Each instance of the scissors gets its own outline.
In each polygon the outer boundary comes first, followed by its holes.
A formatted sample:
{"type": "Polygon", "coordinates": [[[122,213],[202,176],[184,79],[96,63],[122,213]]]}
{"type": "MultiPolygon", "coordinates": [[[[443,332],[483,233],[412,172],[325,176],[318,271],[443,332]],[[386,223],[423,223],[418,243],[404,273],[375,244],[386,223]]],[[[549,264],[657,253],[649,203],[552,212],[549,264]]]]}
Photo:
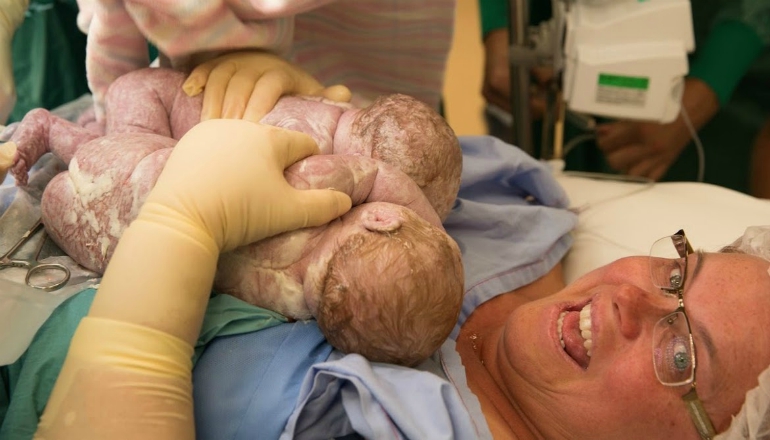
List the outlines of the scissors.
{"type": "Polygon", "coordinates": [[[54,291],[64,286],[70,280],[70,271],[66,266],[56,263],[39,263],[38,258],[42,248],[47,238],[47,234],[43,226],[42,219],[38,219],[34,226],[24,233],[21,238],[10,250],[0,257],[0,270],[13,267],[27,269],[25,282],[28,286],[45,291],[54,291]],[[43,230],[43,237],[40,241],[35,251],[33,259],[15,259],[11,256],[36,233],[41,227],[43,230]],[[52,279],[54,281],[43,281],[39,283],[34,280],[33,276],[47,280],[52,279]],[[50,274],[54,274],[52,277],[44,276],[46,273],[50,274]]]}

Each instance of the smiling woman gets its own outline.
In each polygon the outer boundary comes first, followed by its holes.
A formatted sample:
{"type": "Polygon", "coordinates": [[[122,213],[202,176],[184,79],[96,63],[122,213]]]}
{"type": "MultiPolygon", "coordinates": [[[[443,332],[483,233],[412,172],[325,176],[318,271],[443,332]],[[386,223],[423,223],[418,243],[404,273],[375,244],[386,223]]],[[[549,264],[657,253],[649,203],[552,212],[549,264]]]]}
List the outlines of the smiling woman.
{"type": "MultiPolygon", "coordinates": [[[[524,288],[557,293],[532,302],[522,301],[518,294],[529,294],[523,291],[508,292],[476,308],[461,330],[457,345],[466,369],[470,387],[478,397],[495,438],[528,438],[535,435],[547,438],[699,438],[712,438],[716,433],[709,429],[709,418],[718,432],[724,431],[741,408],[746,392],[757,386],[757,377],[770,363],[770,335],[754,330],[770,320],[770,279],[767,259],[742,253],[694,253],[690,250],[677,259],[626,257],[590,273],[560,290],[559,266],[547,276],[524,288]],[[693,397],[696,364],[698,396],[693,397]],[[656,275],[668,273],[665,283],[656,275]],[[688,404],[695,408],[693,416],[688,412],[688,404]]],[[[687,244],[682,234],[664,238],[670,244],[687,244]]]]}

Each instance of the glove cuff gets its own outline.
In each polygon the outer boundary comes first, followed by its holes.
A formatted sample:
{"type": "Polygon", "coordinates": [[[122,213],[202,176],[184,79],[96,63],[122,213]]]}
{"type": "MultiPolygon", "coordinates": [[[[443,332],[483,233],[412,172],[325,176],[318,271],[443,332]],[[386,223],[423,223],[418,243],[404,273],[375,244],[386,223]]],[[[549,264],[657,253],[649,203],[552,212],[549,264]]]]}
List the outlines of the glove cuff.
{"type": "Polygon", "coordinates": [[[80,363],[107,365],[114,368],[139,371],[147,375],[168,376],[176,378],[191,378],[193,347],[181,339],[158,330],[140,325],[116,320],[88,316],[82,319],[71,341],[68,357],[80,363]]]}

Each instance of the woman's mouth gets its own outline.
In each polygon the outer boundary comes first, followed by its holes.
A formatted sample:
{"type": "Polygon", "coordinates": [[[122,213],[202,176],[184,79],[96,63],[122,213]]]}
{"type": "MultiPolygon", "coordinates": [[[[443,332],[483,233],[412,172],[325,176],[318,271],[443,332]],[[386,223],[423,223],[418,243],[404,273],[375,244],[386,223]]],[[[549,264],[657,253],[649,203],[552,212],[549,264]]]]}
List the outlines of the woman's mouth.
{"type": "Polygon", "coordinates": [[[568,355],[574,359],[576,363],[584,369],[588,367],[593,346],[592,334],[591,305],[589,302],[579,310],[566,310],[562,312],[557,320],[557,331],[562,347],[568,355]]]}

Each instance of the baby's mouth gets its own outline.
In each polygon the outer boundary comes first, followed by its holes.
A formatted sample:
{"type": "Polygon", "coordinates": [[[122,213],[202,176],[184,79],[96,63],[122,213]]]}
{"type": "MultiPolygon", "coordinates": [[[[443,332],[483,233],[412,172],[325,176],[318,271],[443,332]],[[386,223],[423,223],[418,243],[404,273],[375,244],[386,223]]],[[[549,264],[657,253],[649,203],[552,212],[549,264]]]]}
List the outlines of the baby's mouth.
{"type": "Polygon", "coordinates": [[[591,354],[593,345],[591,329],[592,325],[591,318],[591,304],[589,303],[579,310],[566,310],[561,313],[557,321],[557,331],[562,347],[568,355],[574,359],[577,364],[586,370],[590,362],[591,354]]]}

